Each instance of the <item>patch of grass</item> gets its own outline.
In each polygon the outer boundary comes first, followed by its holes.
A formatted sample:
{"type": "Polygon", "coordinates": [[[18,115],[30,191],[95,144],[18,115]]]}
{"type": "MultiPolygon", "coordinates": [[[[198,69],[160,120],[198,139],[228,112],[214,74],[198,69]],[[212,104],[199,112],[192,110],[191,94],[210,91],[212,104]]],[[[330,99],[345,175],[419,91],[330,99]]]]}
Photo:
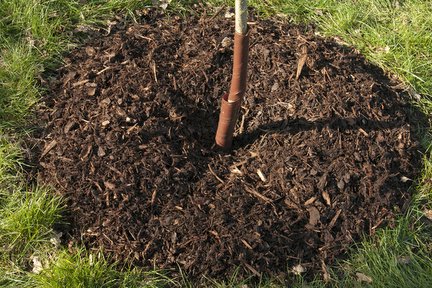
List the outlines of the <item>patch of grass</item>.
{"type": "Polygon", "coordinates": [[[3,51],[0,66],[0,129],[15,127],[17,123],[22,123],[32,107],[39,97],[39,91],[35,84],[37,74],[41,71],[41,67],[37,62],[37,58],[32,50],[32,46],[22,43],[6,43],[2,45],[3,51]]]}
{"type": "Polygon", "coordinates": [[[61,199],[46,189],[39,187],[30,192],[26,189],[21,191],[17,189],[12,193],[9,191],[0,191],[5,200],[0,207],[0,235],[1,255],[4,261],[6,257],[16,263],[18,263],[34,251],[39,249],[49,238],[52,233],[52,227],[61,220],[61,214],[63,207],[61,199]]]}
{"type": "Polygon", "coordinates": [[[431,284],[432,266],[432,261],[430,247],[426,244],[428,239],[421,239],[425,235],[420,226],[414,226],[406,219],[402,219],[401,223],[394,229],[379,230],[372,241],[366,241],[361,244],[348,262],[353,272],[360,272],[368,276],[372,279],[373,287],[427,287],[431,284]]]}
{"type": "Polygon", "coordinates": [[[89,288],[118,287],[167,287],[176,285],[176,283],[155,270],[148,272],[144,272],[137,269],[120,269],[114,264],[110,264],[107,260],[101,253],[93,254],[89,254],[82,249],[78,249],[72,254],[66,251],[61,251],[53,262],[48,261],[48,267],[38,274],[31,275],[32,287],[50,288],[77,287],[89,288]]]}
{"type": "Polygon", "coordinates": [[[325,35],[333,36],[337,35],[356,47],[373,62],[399,76],[409,84],[414,87],[417,92],[425,94],[432,95],[432,35],[431,31],[432,21],[432,6],[429,1],[412,0],[408,1],[396,1],[380,0],[378,1],[338,1],[338,4],[327,7],[321,15],[315,14],[312,18],[318,25],[325,35]]]}

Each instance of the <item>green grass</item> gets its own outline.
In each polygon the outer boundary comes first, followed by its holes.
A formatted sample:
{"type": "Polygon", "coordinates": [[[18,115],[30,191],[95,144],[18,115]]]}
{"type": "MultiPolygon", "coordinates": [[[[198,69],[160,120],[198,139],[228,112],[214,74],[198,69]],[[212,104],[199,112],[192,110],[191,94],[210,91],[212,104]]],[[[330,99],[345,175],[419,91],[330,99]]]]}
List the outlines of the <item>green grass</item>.
{"type": "Polygon", "coordinates": [[[101,253],[93,254],[88,254],[80,248],[72,254],[65,251],[60,252],[52,266],[44,270],[39,274],[33,274],[31,277],[32,287],[39,287],[43,288],[48,287],[52,288],[73,287],[93,288],[114,287],[159,287],[177,285],[174,281],[165,277],[155,270],[150,272],[145,272],[135,269],[121,269],[115,265],[109,263],[101,253]]]}
{"type": "MultiPolygon", "coordinates": [[[[102,25],[116,12],[133,20],[135,10],[146,8],[152,1],[130,0],[0,0],[0,287],[156,287],[171,286],[192,287],[186,276],[175,281],[156,271],[148,272],[112,264],[98,253],[91,255],[79,248],[75,248],[75,253],[70,253],[64,248],[55,247],[50,241],[55,232],[52,227],[61,220],[61,213],[64,208],[62,199],[46,188],[30,186],[26,182],[20,136],[26,133],[26,124],[31,120],[32,110],[42,94],[38,79],[39,75],[60,65],[62,52],[68,50],[78,43],[80,39],[71,39],[70,32],[77,28],[102,25]],[[31,255],[39,257],[45,269],[39,274],[32,273],[31,255]]],[[[416,102],[428,116],[432,111],[432,6],[430,1],[410,0],[405,1],[387,0],[265,0],[250,0],[251,4],[264,16],[283,15],[294,22],[315,23],[322,35],[337,37],[354,46],[370,60],[404,81],[411,94],[420,96],[420,102],[416,102]]],[[[376,234],[353,247],[349,259],[329,270],[333,287],[428,287],[432,281],[432,226],[424,221],[423,212],[432,207],[432,159],[428,152],[424,157],[423,173],[414,188],[416,197],[407,213],[401,216],[394,229],[382,229],[376,234]],[[374,281],[369,285],[356,280],[356,272],[366,274],[374,281]]],[[[191,11],[190,6],[197,1],[172,1],[168,11],[185,15],[191,11]]],[[[245,282],[240,281],[234,276],[223,283],[206,280],[206,286],[223,287],[244,287],[245,282]]],[[[293,287],[325,287],[325,283],[319,280],[307,283],[293,276],[293,287]]],[[[276,278],[262,281],[261,287],[282,287],[276,278]]],[[[232,1],[220,0],[205,1],[213,6],[232,5],[232,1]]],[[[432,143],[431,138],[427,130],[423,142],[427,149],[432,143]]]]}

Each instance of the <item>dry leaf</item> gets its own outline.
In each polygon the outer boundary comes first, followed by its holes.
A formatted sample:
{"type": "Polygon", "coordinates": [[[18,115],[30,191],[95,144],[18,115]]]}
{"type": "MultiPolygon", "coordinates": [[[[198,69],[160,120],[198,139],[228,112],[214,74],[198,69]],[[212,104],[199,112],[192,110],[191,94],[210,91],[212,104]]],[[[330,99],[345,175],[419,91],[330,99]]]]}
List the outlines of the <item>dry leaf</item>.
{"type": "Polygon", "coordinates": [[[165,10],[166,10],[168,6],[171,2],[171,0],[152,0],[152,2],[153,6],[157,6],[165,10]]]}
{"type": "Polygon", "coordinates": [[[305,272],[306,272],[306,270],[302,265],[298,264],[299,265],[294,266],[291,271],[296,275],[300,275],[305,272]]]}
{"type": "Polygon", "coordinates": [[[223,48],[224,48],[228,47],[232,45],[233,41],[230,37],[226,37],[222,40],[221,44],[223,48]]]}
{"type": "Polygon", "coordinates": [[[427,218],[432,221],[432,210],[428,209],[427,208],[424,212],[424,214],[426,217],[427,218]]]}
{"type": "Polygon", "coordinates": [[[50,238],[50,243],[52,243],[56,248],[60,246],[61,242],[61,239],[60,239],[63,234],[62,232],[55,233],[54,231],[54,236],[50,238]]]}
{"type": "Polygon", "coordinates": [[[33,256],[29,259],[31,259],[33,264],[32,272],[36,274],[38,274],[43,271],[43,266],[38,256],[33,256]]]}
{"type": "Polygon", "coordinates": [[[357,281],[362,282],[364,282],[370,284],[373,282],[371,277],[368,276],[362,273],[358,272],[356,273],[357,279],[357,281]]]}
{"type": "Polygon", "coordinates": [[[402,264],[407,265],[411,263],[411,258],[408,256],[401,256],[397,258],[397,260],[398,264],[402,264]]]}

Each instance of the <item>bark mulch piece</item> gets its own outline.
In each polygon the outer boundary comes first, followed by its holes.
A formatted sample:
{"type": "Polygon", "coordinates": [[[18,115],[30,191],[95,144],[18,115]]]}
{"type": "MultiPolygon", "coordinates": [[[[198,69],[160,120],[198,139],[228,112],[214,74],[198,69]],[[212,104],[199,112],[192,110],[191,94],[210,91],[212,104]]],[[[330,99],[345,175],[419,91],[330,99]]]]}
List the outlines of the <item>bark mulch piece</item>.
{"type": "Polygon", "coordinates": [[[370,64],[355,50],[316,35],[311,27],[299,27],[277,20],[255,20],[251,27],[250,78],[232,153],[226,154],[213,149],[221,96],[227,91],[231,75],[233,23],[222,16],[213,19],[193,17],[186,19],[174,16],[164,17],[152,10],[142,15],[138,24],[117,23],[108,31],[94,32],[83,47],[76,48],[65,59],[65,65],[46,81],[47,94],[37,113],[42,124],[33,161],[37,162],[38,181],[52,185],[67,198],[71,224],[70,234],[73,241],[80,241],[92,249],[102,248],[115,259],[149,267],[172,268],[179,266],[190,276],[229,277],[240,265],[240,275],[282,275],[300,263],[312,276],[344,255],[350,245],[364,235],[370,235],[379,227],[392,225],[396,214],[403,210],[410,198],[409,188],[421,167],[420,146],[412,130],[422,116],[412,107],[397,82],[385,76],[382,70],[370,64]]]}

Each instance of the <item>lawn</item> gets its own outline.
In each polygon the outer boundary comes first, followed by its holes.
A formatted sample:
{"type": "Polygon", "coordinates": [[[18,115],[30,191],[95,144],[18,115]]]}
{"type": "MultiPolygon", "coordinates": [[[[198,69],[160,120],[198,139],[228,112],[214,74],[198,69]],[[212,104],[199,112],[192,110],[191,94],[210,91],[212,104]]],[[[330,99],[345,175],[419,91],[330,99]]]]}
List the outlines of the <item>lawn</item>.
{"type": "MultiPolygon", "coordinates": [[[[26,158],[29,149],[23,141],[29,132],[34,109],[43,92],[39,76],[45,71],[50,71],[62,64],[62,53],[79,45],[79,39],[71,39],[71,30],[105,26],[114,15],[123,15],[133,22],[136,11],[151,6],[151,1],[126,0],[87,1],[71,0],[46,1],[42,0],[11,0],[0,2],[0,287],[135,287],[194,286],[186,276],[170,279],[161,271],[144,272],[137,268],[121,267],[112,264],[100,253],[91,253],[80,247],[64,247],[58,245],[55,227],[62,224],[62,215],[66,208],[63,199],[49,188],[28,182],[26,158]],[[39,273],[33,273],[39,268],[43,270],[39,273]]],[[[335,1],[331,0],[311,1],[269,0],[265,1],[249,1],[263,17],[277,16],[286,18],[295,23],[313,23],[321,35],[336,38],[339,42],[354,46],[371,61],[402,81],[412,98],[412,105],[418,106],[427,116],[432,114],[432,17],[432,6],[429,1],[353,0],[335,1]]],[[[425,151],[421,177],[415,180],[411,188],[415,196],[408,210],[399,217],[395,227],[382,229],[353,247],[348,260],[341,262],[329,271],[330,278],[328,283],[320,279],[306,283],[299,277],[293,275],[293,285],[300,287],[324,287],[328,285],[336,287],[427,287],[432,281],[432,247],[431,234],[432,194],[431,189],[432,165],[429,147],[432,142],[429,130],[419,127],[425,151]]],[[[184,15],[193,12],[192,5],[197,1],[172,1],[167,8],[169,13],[184,15]]],[[[207,279],[204,285],[218,287],[244,287],[246,282],[239,282],[234,276],[222,283],[207,279]]],[[[279,287],[283,285],[276,279],[263,279],[260,287],[279,287]]],[[[210,6],[232,5],[231,1],[214,0],[205,2],[210,6]]]]}

